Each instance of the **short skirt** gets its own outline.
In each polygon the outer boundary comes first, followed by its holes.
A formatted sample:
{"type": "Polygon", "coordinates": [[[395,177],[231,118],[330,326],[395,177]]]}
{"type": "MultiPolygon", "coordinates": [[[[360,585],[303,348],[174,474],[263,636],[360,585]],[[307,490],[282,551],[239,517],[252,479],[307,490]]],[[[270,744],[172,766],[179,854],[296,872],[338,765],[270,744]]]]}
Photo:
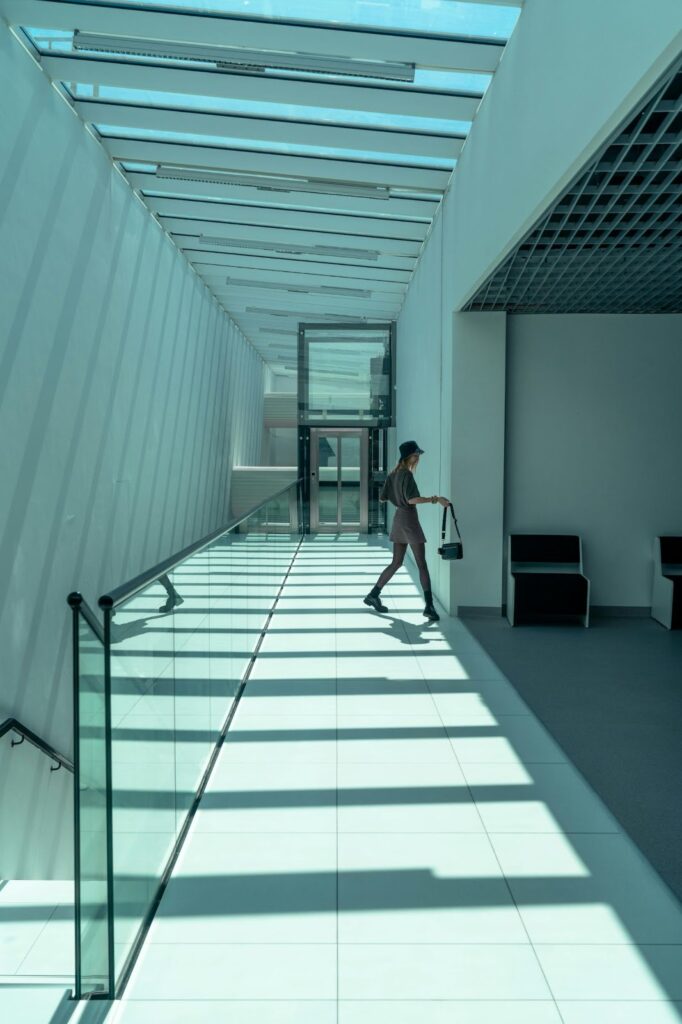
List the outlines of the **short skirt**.
{"type": "Polygon", "coordinates": [[[417,544],[426,542],[426,538],[419,522],[416,506],[408,508],[397,508],[394,517],[389,539],[395,543],[417,544]]]}

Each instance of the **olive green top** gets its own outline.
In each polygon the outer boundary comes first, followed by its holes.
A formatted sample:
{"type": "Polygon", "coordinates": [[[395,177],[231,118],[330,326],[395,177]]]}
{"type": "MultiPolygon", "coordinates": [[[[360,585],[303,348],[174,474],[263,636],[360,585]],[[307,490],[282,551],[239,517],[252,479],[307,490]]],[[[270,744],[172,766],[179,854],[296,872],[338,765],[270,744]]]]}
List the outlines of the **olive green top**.
{"type": "Polygon", "coordinates": [[[419,497],[420,493],[414,475],[409,469],[400,468],[388,474],[379,497],[381,501],[389,501],[398,508],[415,508],[410,504],[409,499],[419,497]]]}

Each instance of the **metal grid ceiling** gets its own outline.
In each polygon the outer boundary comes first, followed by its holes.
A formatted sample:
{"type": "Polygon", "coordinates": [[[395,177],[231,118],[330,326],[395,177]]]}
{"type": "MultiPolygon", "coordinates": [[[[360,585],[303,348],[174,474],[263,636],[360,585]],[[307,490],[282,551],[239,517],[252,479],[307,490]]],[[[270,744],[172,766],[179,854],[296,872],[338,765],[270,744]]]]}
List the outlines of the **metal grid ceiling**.
{"type": "Polygon", "coordinates": [[[370,0],[195,0],[0,0],[0,12],[93,133],[196,271],[266,361],[280,370],[295,354],[298,321],[389,321],[396,318],[423,244],[477,110],[518,16],[522,0],[408,0],[380,5],[370,0]]]}
{"type": "Polygon", "coordinates": [[[467,310],[503,310],[521,313],[682,313],[682,61],[657,86],[653,94],[563,194],[467,304],[467,310]]]}

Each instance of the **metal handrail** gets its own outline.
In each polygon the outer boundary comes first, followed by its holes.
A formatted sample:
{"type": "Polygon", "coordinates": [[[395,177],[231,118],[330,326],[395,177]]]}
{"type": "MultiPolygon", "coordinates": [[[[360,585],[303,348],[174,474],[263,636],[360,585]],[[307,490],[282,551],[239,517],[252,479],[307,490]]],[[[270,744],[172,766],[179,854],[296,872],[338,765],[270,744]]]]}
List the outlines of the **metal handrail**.
{"type": "Polygon", "coordinates": [[[161,576],[171,571],[193,554],[208,546],[221,536],[238,526],[272,501],[303,481],[299,477],[241,516],[164,560],[142,573],[101,596],[97,604],[103,609],[115,608],[161,576]]]}
{"type": "Polygon", "coordinates": [[[74,773],[74,763],[68,758],[57,751],[49,744],[30,729],[14,718],[7,718],[0,726],[0,739],[9,732],[14,732],[21,736],[21,740],[16,742],[12,741],[12,747],[27,741],[58,764],[57,768],[51,767],[50,771],[56,771],[63,766],[68,772],[74,773]]]}

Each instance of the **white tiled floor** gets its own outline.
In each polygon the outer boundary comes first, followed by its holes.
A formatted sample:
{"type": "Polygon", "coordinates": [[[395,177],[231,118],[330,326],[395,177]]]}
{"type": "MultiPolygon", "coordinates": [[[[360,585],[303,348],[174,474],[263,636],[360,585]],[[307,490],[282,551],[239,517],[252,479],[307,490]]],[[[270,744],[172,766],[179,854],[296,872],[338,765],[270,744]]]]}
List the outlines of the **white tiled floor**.
{"type": "Polygon", "coordinates": [[[383,594],[392,612],[376,616],[361,601],[386,561],[386,548],[355,538],[319,537],[306,542],[298,555],[199,811],[117,1015],[115,1024],[202,1024],[224,1019],[239,1024],[623,1024],[673,1024],[682,1021],[682,913],[679,906],[573,766],[459,620],[425,624],[419,592],[403,569],[383,594]]]}
{"type": "Polygon", "coordinates": [[[8,880],[0,882],[0,1021],[4,1024],[45,1024],[52,1019],[73,984],[74,958],[73,927],[73,883],[69,881],[8,880]]]}

